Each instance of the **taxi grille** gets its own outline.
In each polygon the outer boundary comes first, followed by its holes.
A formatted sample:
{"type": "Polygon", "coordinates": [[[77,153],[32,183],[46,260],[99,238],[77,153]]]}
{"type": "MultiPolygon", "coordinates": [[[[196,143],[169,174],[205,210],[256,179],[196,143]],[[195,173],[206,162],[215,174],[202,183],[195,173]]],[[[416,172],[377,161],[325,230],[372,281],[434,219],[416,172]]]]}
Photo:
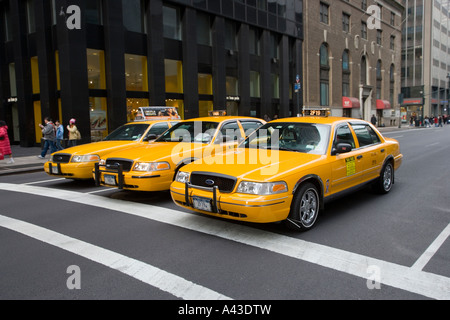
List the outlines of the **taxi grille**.
{"type": "Polygon", "coordinates": [[[236,184],[237,180],[236,178],[224,175],[219,175],[208,173],[203,173],[193,172],[191,175],[191,184],[195,186],[211,188],[218,186],[220,192],[225,193],[229,193],[233,191],[236,184]]]}
{"type": "Polygon", "coordinates": [[[56,163],[60,163],[62,164],[69,163],[72,155],[70,154],[57,154],[53,156],[53,162],[56,163]]]}
{"type": "Polygon", "coordinates": [[[118,166],[122,164],[123,172],[127,172],[131,171],[133,165],[133,161],[132,160],[120,159],[116,159],[112,158],[106,160],[106,168],[109,169],[114,169],[112,170],[118,169],[118,166]]]}

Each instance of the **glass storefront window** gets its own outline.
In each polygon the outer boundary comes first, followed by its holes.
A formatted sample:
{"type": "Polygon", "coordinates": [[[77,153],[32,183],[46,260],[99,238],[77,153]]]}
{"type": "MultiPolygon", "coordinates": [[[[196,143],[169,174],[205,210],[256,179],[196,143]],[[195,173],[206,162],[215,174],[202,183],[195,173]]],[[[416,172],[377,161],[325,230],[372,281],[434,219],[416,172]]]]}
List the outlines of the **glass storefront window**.
{"type": "Polygon", "coordinates": [[[182,40],[181,31],[181,21],[179,9],[171,7],[165,6],[163,8],[163,23],[164,27],[163,34],[165,38],[177,40],[182,40]]]}
{"type": "Polygon", "coordinates": [[[199,101],[199,116],[202,117],[208,117],[210,111],[213,111],[213,102],[211,101],[199,101]]]}
{"type": "Polygon", "coordinates": [[[107,99],[99,97],[89,97],[90,116],[91,138],[91,142],[97,142],[102,140],[106,137],[108,133],[107,112],[107,99]]]}
{"type": "Polygon", "coordinates": [[[103,50],[87,49],[88,79],[89,89],[106,89],[106,82],[105,61],[105,55],[103,50]]]}
{"type": "Polygon", "coordinates": [[[273,98],[278,99],[280,98],[279,75],[275,74],[272,74],[272,82],[273,94],[273,98]]]}
{"type": "Polygon", "coordinates": [[[128,98],[127,101],[127,121],[130,122],[134,121],[136,117],[137,112],[140,107],[149,106],[149,99],[140,99],[128,98]]]}
{"type": "Polygon", "coordinates": [[[165,59],[165,78],[166,92],[173,93],[183,93],[183,68],[182,61],[173,60],[165,59]]]}
{"type": "Polygon", "coordinates": [[[36,32],[35,12],[35,10],[34,1],[30,0],[27,0],[26,4],[27,14],[27,23],[28,33],[31,34],[36,32]]]}
{"type": "Polygon", "coordinates": [[[43,121],[41,109],[41,102],[39,101],[34,101],[33,103],[34,115],[35,127],[36,143],[39,144],[40,144],[43,136],[42,133],[42,129],[37,125],[42,124],[43,124],[43,121]]]}
{"type": "Polygon", "coordinates": [[[238,96],[239,94],[239,85],[238,87],[239,82],[238,78],[229,76],[227,76],[226,79],[226,94],[229,96],[238,96]]]}
{"type": "Polygon", "coordinates": [[[260,98],[260,75],[259,73],[254,71],[250,71],[250,95],[251,97],[260,98]]]}
{"type": "Polygon", "coordinates": [[[145,8],[144,1],[140,0],[122,0],[123,12],[123,20],[125,28],[129,31],[141,33],[145,33],[145,23],[144,19],[145,15],[145,8]]]}
{"type": "Polygon", "coordinates": [[[102,18],[103,20],[102,11],[102,1],[100,0],[89,0],[91,1],[86,1],[86,23],[100,25],[104,24],[103,23],[102,18]]]}
{"type": "Polygon", "coordinates": [[[31,60],[31,66],[32,80],[32,84],[33,94],[39,94],[40,92],[40,83],[39,74],[38,57],[32,57],[31,60]]]}
{"type": "Polygon", "coordinates": [[[184,100],[174,99],[167,99],[166,102],[166,106],[174,107],[178,108],[178,113],[183,120],[185,119],[184,116],[184,100]]]}
{"type": "Polygon", "coordinates": [[[212,82],[212,75],[210,74],[199,74],[198,76],[198,80],[199,94],[210,95],[214,94],[213,93],[212,82]]]}
{"type": "Polygon", "coordinates": [[[147,57],[138,55],[125,54],[125,65],[126,87],[126,91],[148,91],[148,78],[147,57]]]}
{"type": "Polygon", "coordinates": [[[201,13],[197,13],[197,40],[198,44],[204,45],[211,46],[212,42],[211,29],[211,25],[210,16],[206,14],[201,13]]]}

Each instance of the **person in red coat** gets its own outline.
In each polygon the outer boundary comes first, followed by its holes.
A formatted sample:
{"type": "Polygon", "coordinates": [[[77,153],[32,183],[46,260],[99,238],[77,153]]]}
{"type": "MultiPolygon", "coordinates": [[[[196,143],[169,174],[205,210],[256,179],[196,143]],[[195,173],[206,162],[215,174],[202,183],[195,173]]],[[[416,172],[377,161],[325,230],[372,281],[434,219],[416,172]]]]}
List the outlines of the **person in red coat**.
{"type": "Polygon", "coordinates": [[[0,151],[3,155],[4,156],[6,155],[10,157],[9,161],[6,163],[10,164],[14,163],[14,160],[12,154],[9,137],[8,134],[8,127],[5,122],[0,120],[0,151]]]}

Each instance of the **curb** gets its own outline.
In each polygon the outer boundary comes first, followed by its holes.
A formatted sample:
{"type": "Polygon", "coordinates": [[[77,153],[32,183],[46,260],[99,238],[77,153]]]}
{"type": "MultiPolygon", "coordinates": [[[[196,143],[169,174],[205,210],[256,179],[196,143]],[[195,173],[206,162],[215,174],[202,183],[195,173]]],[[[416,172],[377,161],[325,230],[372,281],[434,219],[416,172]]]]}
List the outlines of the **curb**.
{"type": "Polygon", "coordinates": [[[34,166],[23,168],[1,168],[0,171],[0,176],[6,176],[18,174],[31,173],[37,172],[44,171],[43,165],[38,165],[40,166],[34,166]]]}

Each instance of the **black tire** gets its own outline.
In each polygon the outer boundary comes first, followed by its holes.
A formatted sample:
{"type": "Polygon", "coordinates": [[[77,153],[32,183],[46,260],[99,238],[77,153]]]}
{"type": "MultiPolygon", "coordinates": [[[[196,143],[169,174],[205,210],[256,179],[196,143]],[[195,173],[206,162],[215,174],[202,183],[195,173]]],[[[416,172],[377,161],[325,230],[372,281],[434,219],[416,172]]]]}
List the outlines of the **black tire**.
{"type": "Polygon", "coordinates": [[[317,220],[319,214],[320,208],[320,196],[317,188],[314,184],[310,183],[305,183],[298,188],[300,189],[296,192],[288,219],[286,221],[286,225],[291,229],[303,231],[307,231],[313,228],[317,220]]]}
{"type": "Polygon", "coordinates": [[[376,182],[374,186],[376,191],[381,194],[388,194],[392,189],[394,182],[394,174],[395,174],[393,166],[391,162],[387,162],[389,163],[386,163],[382,170],[379,178],[376,182]]]}

